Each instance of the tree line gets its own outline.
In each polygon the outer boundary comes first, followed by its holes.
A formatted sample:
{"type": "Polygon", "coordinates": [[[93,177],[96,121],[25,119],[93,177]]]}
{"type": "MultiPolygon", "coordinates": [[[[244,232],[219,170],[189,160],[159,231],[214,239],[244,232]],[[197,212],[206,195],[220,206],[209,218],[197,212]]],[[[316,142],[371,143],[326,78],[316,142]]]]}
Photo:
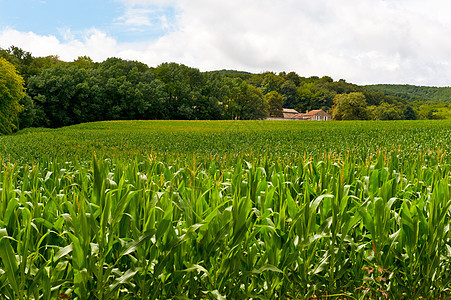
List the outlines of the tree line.
{"type": "Polygon", "coordinates": [[[376,85],[369,85],[365,87],[375,91],[383,92],[385,95],[389,95],[404,99],[415,108],[418,114],[419,118],[428,119],[451,119],[451,87],[442,87],[420,86],[409,85],[383,84],[376,85]]]}
{"type": "Polygon", "coordinates": [[[418,86],[405,84],[376,84],[364,86],[367,88],[376,91],[380,91],[384,93],[384,94],[396,96],[407,100],[411,102],[418,101],[426,101],[451,102],[451,87],[418,86]]]}
{"type": "Polygon", "coordinates": [[[163,63],[155,67],[149,67],[144,63],[116,58],[109,58],[102,62],[95,62],[87,56],[81,57],[71,62],[63,62],[56,56],[34,57],[31,53],[13,46],[7,49],[0,49],[0,56],[3,62],[13,65],[25,89],[18,99],[19,104],[9,120],[10,130],[0,129],[4,133],[28,127],[60,127],[79,123],[105,120],[156,119],[216,120],[223,119],[263,119],[269,116],[281,116],[282,108],[293,108],[301,111],[320,109],[331,112],[341,109],[341,113],[334,113],[335,119],[416,119],[416,113],[405,99],[392,96],[341,80],[335,81],[329,77],[302,77],[294,72],[286,73],[265,72],[258,74],[226,70],[207,72],[202,72],[198,69],[175,63],[163,63]],[[342,113],[344,106],[339,104],[352,93],[359,93],[359,101],[363,101],[366,113],[362,114],[342,113]],[[395,113],[385,113],[390,110],[395,113]]]}
{"type": "MultiPolygon", "coordinates": [[[[218,72],[224,75],[234,78],[240,78],[257,87],[262,91],[270,104],[272,100],[277,98],[284,108],[291,108],[302,112],[310,110],[321,109],[330,113],[337,120],[400,120],[404,119],[411,120],[418,118],[418,114],[407,100],[402,98],[386,94],[382,92],[347,82],[343,79],[335,81],[329,76],[325,76],[321,77],[313,76],[307,78],[300,76],[294,72],[287,73],[283,72],[277,74],[269,72],[258,74],[253,74],[244,72],[230,71],[223,70],[218,72]]],[[[270,105],[270,115],[277,117],[278,109],[274,110],[274,105],[270,105]]]]}

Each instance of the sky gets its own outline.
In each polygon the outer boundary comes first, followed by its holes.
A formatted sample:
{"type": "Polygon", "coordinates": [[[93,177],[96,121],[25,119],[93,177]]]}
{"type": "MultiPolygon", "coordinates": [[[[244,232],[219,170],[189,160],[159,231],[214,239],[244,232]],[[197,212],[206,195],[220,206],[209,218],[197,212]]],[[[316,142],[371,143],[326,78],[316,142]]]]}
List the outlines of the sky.
{"type": "Polygon", "coordinates": [[[58,55],[63,61],[72,61],[80,56],[88,56],[99,62],[111,56],[140,61],[154,67],[164,62],[176,62],[205,71],[227,69],[246,71],[256,73],[267,72],[295,72],[301,76],[331,76],[334,80],[343,79],[349,82],[360,84],[390,83],[435,86],[451,86],[451,1],[445,0],[218,0],[0,0],[0,48],[5,49],[13,45],[30,52],[35,56],[58,55]]]}

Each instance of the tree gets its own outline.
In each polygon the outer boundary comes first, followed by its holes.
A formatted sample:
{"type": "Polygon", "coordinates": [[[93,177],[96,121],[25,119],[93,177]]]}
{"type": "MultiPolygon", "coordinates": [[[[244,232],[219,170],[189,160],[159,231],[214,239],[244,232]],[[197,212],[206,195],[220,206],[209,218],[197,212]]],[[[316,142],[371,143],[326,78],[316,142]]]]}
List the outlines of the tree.
{"type": "Polygon", "coordinates": [[[42,125],[47,124],[51,127],[57,127],[64,126],[91,121],[98,121],[104,119],[102,110],[103,100],[98,87],[98,75],[95,70],[78,68],[74,66],[68,66],[58,65],[43,71],[40,75],[30,77],[28,85],[28,93],[38,106],[42,107],[45,112],[46,119],[42,120],[45,124],[36,123],[33,125],[42,125]]]}
{"type": "Polygon", "coordinates": [[[33,123],[38,119],[38,115],[40,112],[36,106],[34,102],[30,96],[27,95],[21,99],[19,103],[23,106],[23,111],[20,113],[18,122],[19,126],[19,129],[21,129],[33,126],[33,123]]]}
{"type": "Polygon", "coordinates": [[[167,109],[169,119],[192,119],[195,114],[193,100],[191,96],[191,90],[187,73],[188,67],[182,64],[172,63],[163,63],[153,70],[159,80],[164,84],[166,97],[165,102],[167,109]]]}
{"type": "Polygon", "coordinates": [[[297,86],[301,85],[300,84],[301,78],[297,73],[293,72],[290,72],[284,76],[284,79],[287,81],[291,81],[297,86]]]}
{"type": "Polygon", "coordinates": [[[334,97],[333,118],[337,120],[364,120],[368,119],[367,103],[364,94],[360,92],[355,92],[347,94],[338,94],[334,97]]]}
{"type": "Polygon", "coordinates": [[[284,105],[287,108],[295,108],[299,101],[298,102],[297,88],[294,82],[290,80],[286,80],[281,86],[280,89],[280,93],[283,97],[284,105]]]}
{"type": "Polygon", "coordinates": [[[207,119],[214,120],[223,119],[225,111],[224,102],[226,102],[230,92],[225,82],[226,78],[217,73],[205,73],[205,83],[202,87],[201,92],[195,104],[196,108],[196,119],[207,119]]]}
{"type": "Polygon", "coordinates": [[[278,92],[274,91],[265,95],[265,101],[268,103],[269,107],[269,113],[270,117],[274,117],[283,118],[283,104],[284,100],[282,96],[278,92]]]}
{"type": "Polygon", "coordinates": [[[285,80],[281,77],[273,73],[267,72],[269,73],[265,73],[262,85],[263,94],[266,94],[272,91],[278,91],[279,93],[280,88],[284,81],[285,80]]]}
{"type": "Polygon", "coordinates": [[[240,79],[235,79],[227,83],[230,84],[230,98],[226,101],[227,111],[227,118],[232,119],[246,120],[263,119],[268,116],[268,105],[260,89],[248,84],[240,79]]]}
{"type": "Polygon", "coordinates": [[[80,68],[84,68],[86,69],[93,68],[95,64],[93,60],[90,57],[86,56],[79,56],[72,64],[80,68]]]}
{"type": "Polygon", "coordinates": [[[24,86],[24,80],[18,73],[14,66],[4,58],[0,58],[0,133],[5,134],[11,134],[17,127],[18,117],[23,108],[18,101],[25,97],[24,86]]]}
{"type": "Polygon", "coordinates": [[[414,109],[410,105],[406,105],[403,110],[404,115],[406,120],[414,120],[418,119],[418,116],[414,109]]]}
{"type": "Polygon", "coordinates": [[[384,101],[381,105],[373,107],[371,110],[371,113],[369,113],[370,117],[374,120],[399,120],[404,119],[404,115],[402,110],[395,105],[393,104],[389,104],[385,102],[384,101]]]}
{"type": "Polygon", "coordinates": [[[13,46],[9,48],[4,50],[0,49],[0,57],[3,57],[12,64],[25,80],[30,76],[30,68],[32,64],[33,60],[31,53],[25,51],[17,47],[13,46]]]}

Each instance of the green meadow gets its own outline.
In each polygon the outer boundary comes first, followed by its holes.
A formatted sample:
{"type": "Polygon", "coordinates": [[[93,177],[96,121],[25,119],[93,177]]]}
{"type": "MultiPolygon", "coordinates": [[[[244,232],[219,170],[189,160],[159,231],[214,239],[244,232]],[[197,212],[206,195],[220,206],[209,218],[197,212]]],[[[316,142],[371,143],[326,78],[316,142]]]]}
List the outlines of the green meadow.
{"type": "Polygon", "coordinates": [[[6,299],[359,299],[448,299],[451,295],[451,121],[331,122],[273,121],[113,121],[83,124],[55,129],[31,128],[0,138],[0,294],[6,299]]]}

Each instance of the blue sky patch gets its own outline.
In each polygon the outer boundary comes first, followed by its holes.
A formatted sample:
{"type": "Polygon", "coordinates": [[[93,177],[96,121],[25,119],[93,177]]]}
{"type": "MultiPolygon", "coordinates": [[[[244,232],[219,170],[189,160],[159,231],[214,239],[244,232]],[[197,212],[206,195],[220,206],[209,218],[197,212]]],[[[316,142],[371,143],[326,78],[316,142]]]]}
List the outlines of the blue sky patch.
{"type": "Polygon", "coordinates": [[[87,30],[95,28],[105,32],[120,42],[137,42],[154,40],[168,33],[175,25],[176,9],[170,6],[165,7],[155,6],[139,6],[129,7],[116,0],[104,0],[100,1],[86,0],[71,1],[67,0],[30,0],[20,1],[0,0],[0,28],[10,28],[22,31],[30,31],[42,35],[54,35],[61,39],[77,38],[87,30]]]}

